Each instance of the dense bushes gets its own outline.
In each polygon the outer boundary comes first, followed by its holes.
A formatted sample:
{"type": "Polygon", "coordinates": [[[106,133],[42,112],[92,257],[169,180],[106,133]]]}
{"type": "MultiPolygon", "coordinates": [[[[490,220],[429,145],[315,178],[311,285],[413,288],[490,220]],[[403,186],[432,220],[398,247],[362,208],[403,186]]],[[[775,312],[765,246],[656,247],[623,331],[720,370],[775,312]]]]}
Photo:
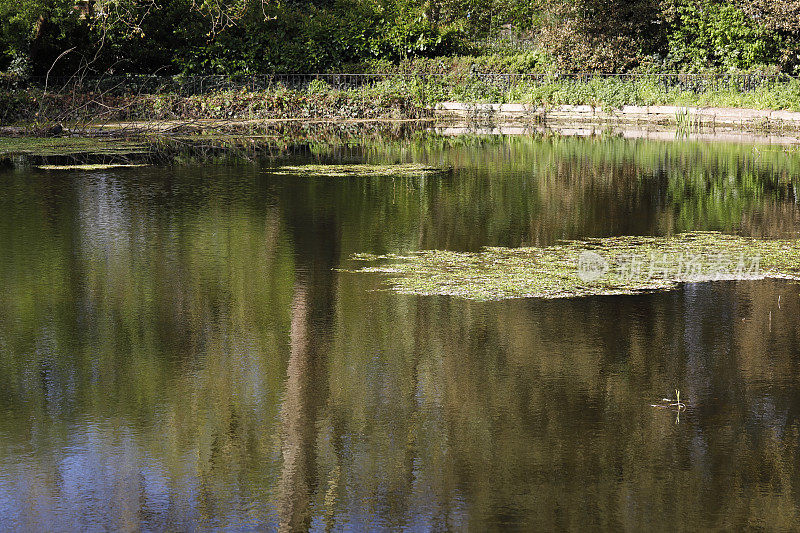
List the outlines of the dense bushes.
{"type": "Polygon", "coordinates": [[[429,57],[459,53],[466,45],[466,24],[445,19],[443,13],[433,20],[429,3],[412,0],[392,0],[378,3],[362,0],[291,1],[284,3],[239,0],[222,11],[213,11],[212,4],[181,0],[167,0],[156,3],[134,0],[94,0],[92,12],[87,14],[75,9],[75,0],[0,0],[0,71],[14,68],[25,74],[44,75],[61,52],[74,49],[56,64],[53,74],[69,74],[82,66],[91,74],[114,72],[138,72],[224,74],[279,72],[320,72],[346,64],[381,58],[395,61],[408,57],[429,57]]]}
{"type": "Polygon", "coordinates": [[[678,1],[671,6],[666,18],[672,30],[668,32],[668,52],[670,62],[692,68],[748,69],[758,65],[766,65],[778,58],[779,43],[774,32],[768,30],[763,26],[759,26],[734,4],[715,2],[711,0],[678,1]]]}
{"type": "Polygon", "coordinates": [[[276,72],[321,72],[333,70],[454,71],[470,68],[480,72],[604,71],[625,72],[635,69],[679,70],[775,68],[793,74],[800,64],[800,0],[569,0],[255,0],[51,0],[0,0],[0,71],[13,71],[22,75],[71,74],[77,71],[90,75],[129,72],[237,75],[276,72]],[[524,42],[528,55],[498,53],[490,57],[461,60],[441,57],[481,55],[484,50],[504,51],[497,43],[524,42]]]}
{"type": "Polygon", "coordinates": [[[522,53],[499,55],[465,55],[429,58],[423,57],[416,57],[394,62],[383,60],[376,60],[350,66],[352,72],[382,73],[444,74],[463,75],[470,75],[478,73],[522,74],[547,71],[548,67],[546,59],[540,52],[523,52],[522,53]]]}
{"type": "Polygon", "coordinates": [[[660,18],[659,0],[544,0],[549,16],[543,21],[539,36],[540,46],[550,55],[552,63],[560,71],[595,71],[612,72],[625,71],[637,66],[644,57],[663,49],[665,33],[660,18]]]}

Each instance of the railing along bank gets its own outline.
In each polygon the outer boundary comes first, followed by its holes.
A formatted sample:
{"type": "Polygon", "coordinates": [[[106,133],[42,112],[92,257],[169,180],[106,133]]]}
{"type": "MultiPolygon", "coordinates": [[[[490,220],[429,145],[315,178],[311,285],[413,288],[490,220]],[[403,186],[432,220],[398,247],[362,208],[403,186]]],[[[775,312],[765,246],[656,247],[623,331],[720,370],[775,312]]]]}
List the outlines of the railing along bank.
{"type": "Polygon", "coordinates": [[[275,74],[244,76],[220,76],[216,75],[184,76],[118,75],[95,78],[34,77],[25,79],[12,76],[0,76],[0,90],[7,91],[37,89],[55,93],[79,92],[118,95],[151,94],[176,94],[188,96],[238,90],[263,91],[284,89],[309,91],[326,89],[349,90],[392,84],[400,88],[423,87],[444,88],[476,86],[503,91],[519,86],[532,87],[566,81],[576,83],[592,83],[598,80],[616,80],[620,82],[641,82],[654,83],[667,89],[677,89],[699,93],[727,89],[741,91],[751,91],[789,82],[795,79],[785,74],[741,73],[709,74],[662,73],[654,74],[558,73],[535,73],[519,74],[468,72],[447,73],[349,73],[275,74]]]}

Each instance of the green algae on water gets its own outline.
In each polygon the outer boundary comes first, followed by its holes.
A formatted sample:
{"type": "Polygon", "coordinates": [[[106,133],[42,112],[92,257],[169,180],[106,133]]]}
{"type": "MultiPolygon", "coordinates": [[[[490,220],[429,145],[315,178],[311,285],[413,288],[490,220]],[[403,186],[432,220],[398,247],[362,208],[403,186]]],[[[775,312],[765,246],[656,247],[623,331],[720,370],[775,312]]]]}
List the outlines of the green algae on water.
{"type": "Polygon", "coordinates": [[[766,240],[728,235],[715,232],[693,232],[667,237],[615,237],[563,242],[549,247],[510,248],[490,247],[474,253],[428,250],[402,255],[355,254],[351,259],[369,263],[350,272],[374,272],[387,274],[390,289],[402,294],[447,295],[476,300],[495,300],[515,298],[560,298],[599,295],[621,295],[675,288],[679,283],[724,280],[749,280],[771,278],[800,279],[800,240],[766,240]]]}
{"type": "Polygon", "coordinates": [[[445,175],[451,171],[451,167],[434,167],[418,164],[379,165],[357,164],[350,165],[338,164],[328,165],[311,164],[299,166],[283,166],[275,168],[271,172],[276,175],[308,177],[328,177],[333,178],[356,177],[383,177],[416,178],[433,177],[445,175]]]}
{"type": "Polygon", "coordinates": [[[141,151],[144,147],[143,143],[116,138],[68,137],[0,137],[0,155],[22,155],[48,157],[53,156],[63,156],[88,153],[98,155],[126,155],[141,151]]]}
{"type": "Polygon", "coordinates": [[[146,166],[142,164],[75,164],[73,165],[38,165],[37,168],[44,170],[79,170],[88,171],[95,170],[103,170],[119,168],[130,168],[146,166]]]}

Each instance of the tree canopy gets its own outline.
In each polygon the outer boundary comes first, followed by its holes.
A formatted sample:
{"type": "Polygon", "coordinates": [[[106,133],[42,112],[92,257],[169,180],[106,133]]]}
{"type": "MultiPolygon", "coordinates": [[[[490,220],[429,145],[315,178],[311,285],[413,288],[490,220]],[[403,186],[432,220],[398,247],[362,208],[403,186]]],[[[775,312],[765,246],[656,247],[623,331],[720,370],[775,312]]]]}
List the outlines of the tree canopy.
{"type": "Polygon", "coordinates": [[[486,54],[485,43],[510,38],[522,41],[538,55],[537,69],[618,72],[644,68],[686,71],[708,69],[772,69],[795,74],[800,65],[800,0],[744,0],[735,3],[719,0],[231,0],[0,0],[0,70],[23,75],[42,75],[50,71],[63,74],[82,69],[85,73],[250,74],[281,72],[316,72],[347,68],[377,60],[396,62],[407,58],[486,54]]]}

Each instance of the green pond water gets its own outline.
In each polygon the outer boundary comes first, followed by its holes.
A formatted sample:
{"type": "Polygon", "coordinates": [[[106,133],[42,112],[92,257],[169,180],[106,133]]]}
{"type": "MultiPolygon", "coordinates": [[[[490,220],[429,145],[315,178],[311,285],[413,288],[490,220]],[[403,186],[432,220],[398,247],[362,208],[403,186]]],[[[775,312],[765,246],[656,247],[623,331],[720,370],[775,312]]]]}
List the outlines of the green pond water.
{"type": "Polygon", "coordinates": [[[418,250],[479,251],[484,247],[554,246],[564,239],[671,235],[702,230],[777,240],[800,238],[800,155],[783,147],[547,137],[417,137],[408,140],[335,145],[311,143],[291,148],[283,163],[416,164],[454,168],[446,176],[427,178],[285,176],[270,173],[269,161],[53,171],[20,165],[0,172],[0,531],[232,531],[653,530],[797,530],[800,518],[800,285],[790,280],[724,281],[679,284],[675,289],[636,295],[478,301],[449,296],[396,294],[382,273],[355,273],[354,254],[407,254],[418,250]],[[654,407],[677,390],[688,407],[681,412],[654,407]]]}

